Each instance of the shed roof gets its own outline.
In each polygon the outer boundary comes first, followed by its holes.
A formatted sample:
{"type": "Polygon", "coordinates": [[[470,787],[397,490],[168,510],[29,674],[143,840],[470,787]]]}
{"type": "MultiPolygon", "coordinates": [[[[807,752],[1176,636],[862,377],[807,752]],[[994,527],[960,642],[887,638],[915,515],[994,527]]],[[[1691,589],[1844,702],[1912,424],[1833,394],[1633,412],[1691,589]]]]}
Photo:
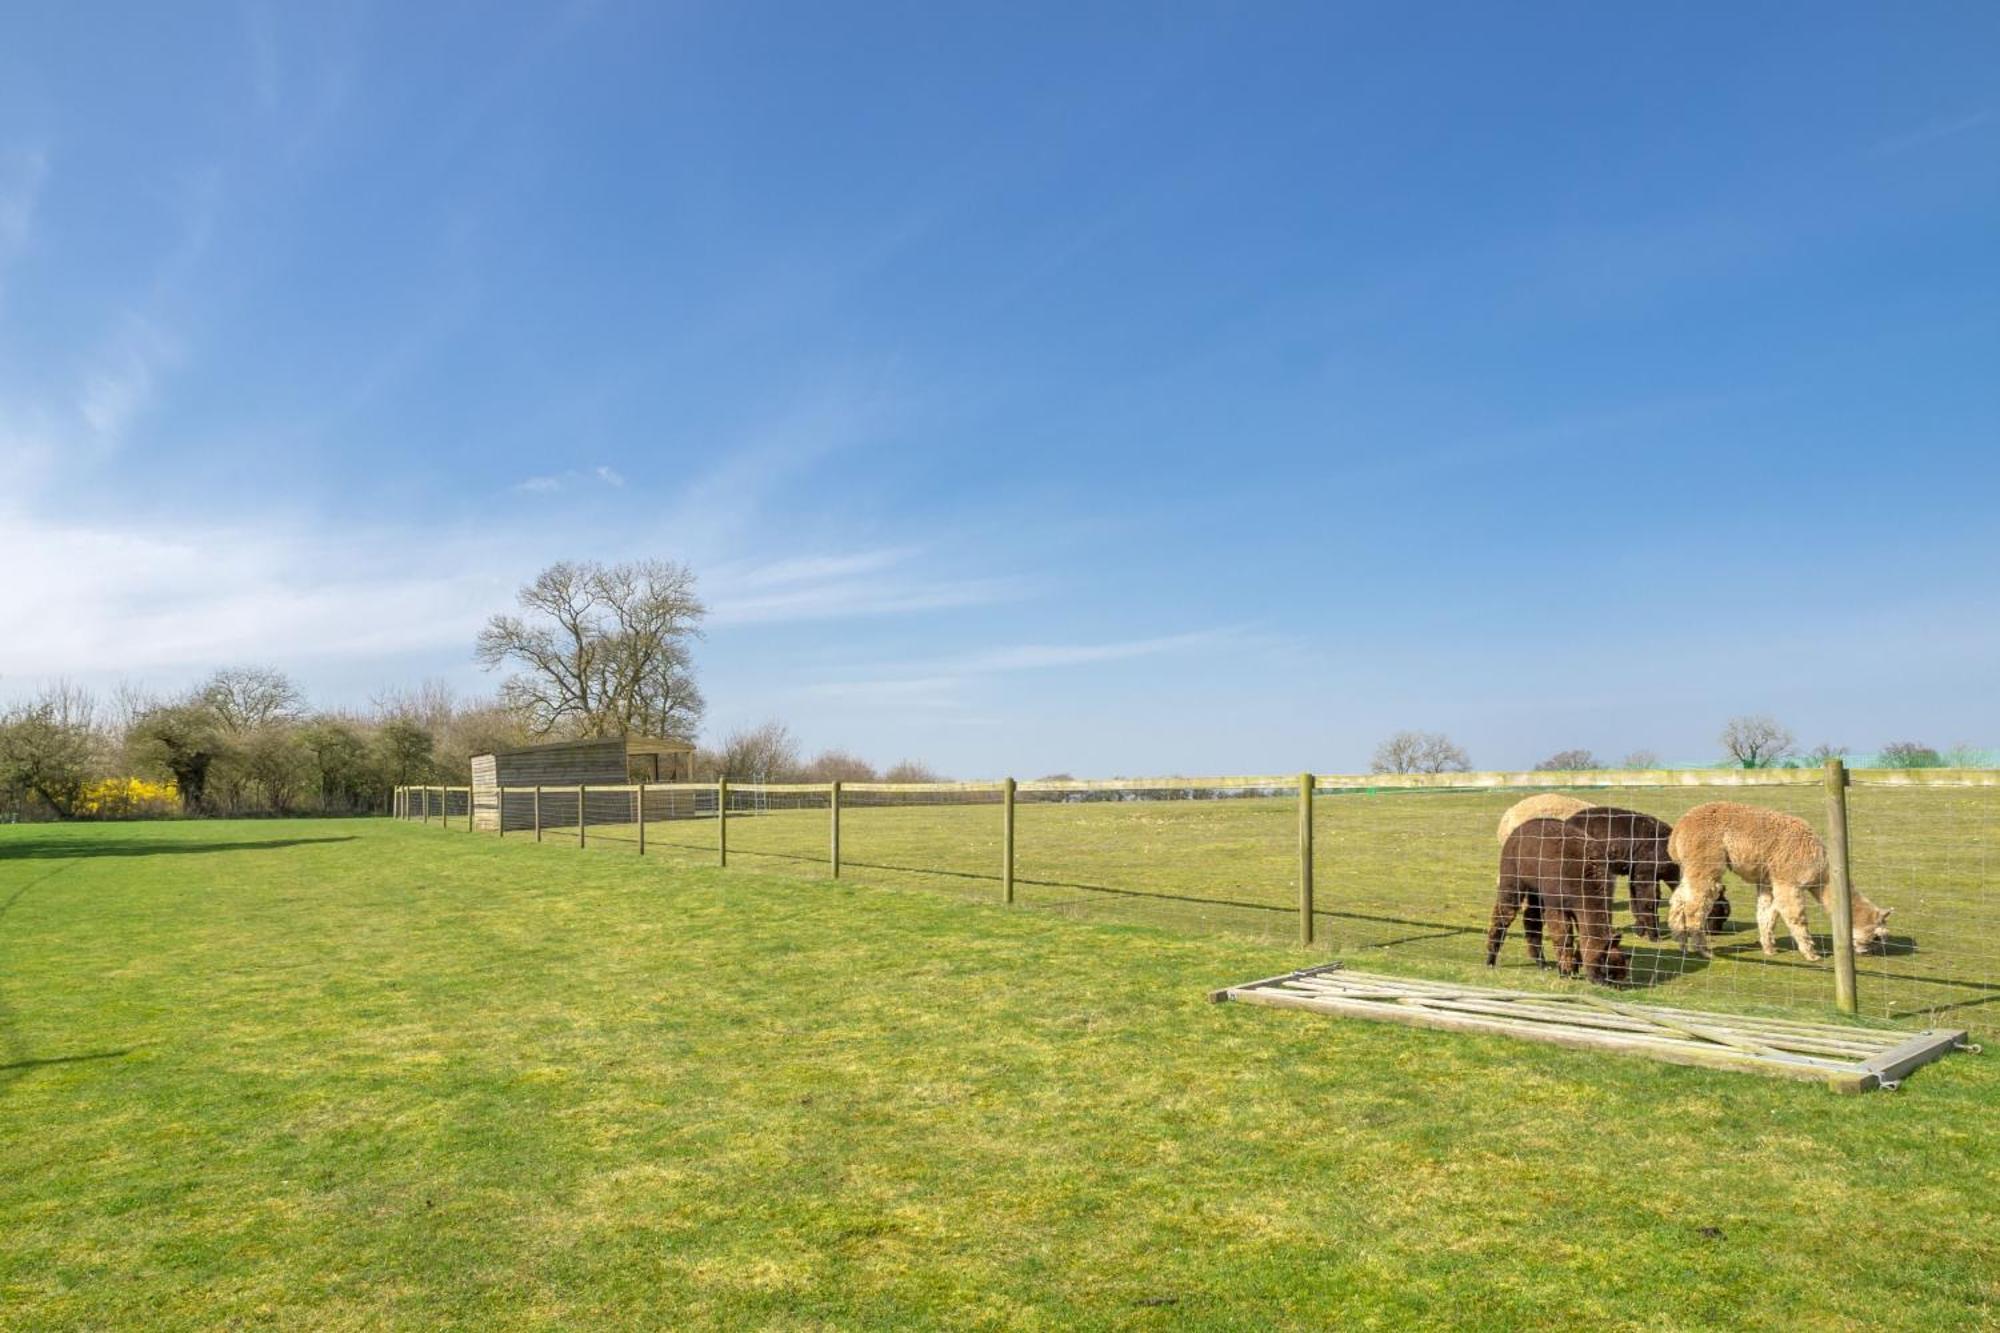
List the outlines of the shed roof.
{"type": "Polygon", "coordinates": [[[690,753],[697,747],[691,742],[668,738],[626,736],[571,739],[494,751],[495,756],[510,756],[553,752],[568,749],[592,748],[623,741],[627,756],[690,753]]]}

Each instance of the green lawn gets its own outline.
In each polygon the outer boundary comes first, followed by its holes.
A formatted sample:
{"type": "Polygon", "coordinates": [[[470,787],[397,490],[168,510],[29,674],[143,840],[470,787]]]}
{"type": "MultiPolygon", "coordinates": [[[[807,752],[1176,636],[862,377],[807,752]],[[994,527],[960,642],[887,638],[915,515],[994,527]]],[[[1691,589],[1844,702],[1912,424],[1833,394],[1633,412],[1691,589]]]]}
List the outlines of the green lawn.
{"type": "MultiPolygon", "coordinates": [[[[1297,937],[1297,811],[1293,799],[1023,803],[1016,814],[1019,900],[1081,917],[1246,933],[1276,942],[1297,937]]],[[[1863,1013],[1873,1021],[1991,1029],[2000,1015],[2000,788],[1857,788],[1850,795],[1853,872],[1857,887],[1894,912],[1892,949],[1859,959],[1863,1013]]],[[[1316,900],[1320,943],[1360,967],[1490,983],[1482,958],[1498,852],[1493,831],[1500,815],[1522,792],[1404,792],[1322,794],[1315,804],[1316,900]]],[[[1002,818],[995,794],[983,804],[914,803],[883,808],[850,800],[843,813],[843,855],[851,876],[874,883],[942,890],[992,900],[999,892],[1002,818]]],[[[1832,1018],[1832,964],[1805,962],[1781,928],[1778,955],[1763,956],[1754,929],[1754,891],[1730,880],[1734,918],[1709,960],[1625,938],[1645,995],[1678,1005],[1832,1018]]],[[[790,876],[824,878],[829,830],[824,796],[783,794],[767,813],[733,812],[729,841],[735,864],[790,876]]],[[[1815,787],[1635,789],[1587,794],[1672,819],[1705,800],[1732,799],[1788,810],[1823,828],[1825,795],[1815,787]]],[[[649,848],[684,865],[714,862],[713,818],[650,823],[649,848]]],[[[1504,955],[1504,984],[1547,985],[1527,964],[1518,925],[1504,955]]],[[[637,850],[633,826],[592,826],[587,836],[604,846],[637,850]]],[[[1830,925],[1816,907],[1811,914],[1823,948],[1830,947],[1830,925]]],[[[621,808],[607,794],[593,819],[621,808]]],[[[547,835],[574,843],[574,827],[547,835]]]]}
{"type": "Polygon", "coordinates": [[[684,867],[607,842],[587,851],[378,821],[0,827],[0,1326],[24,1328],[171,1326],[1120,1327],[1961,1327],[1994,1322],[2000,1277],[2000,1062],[1961,1054],[1920,1072],[1901,1092],[1843,1099],[1806,1085],[1204,1001],[1209,987],[1282,971],[1302,955],[1252,938],[1086,921],[944,895],[684,867]]]}

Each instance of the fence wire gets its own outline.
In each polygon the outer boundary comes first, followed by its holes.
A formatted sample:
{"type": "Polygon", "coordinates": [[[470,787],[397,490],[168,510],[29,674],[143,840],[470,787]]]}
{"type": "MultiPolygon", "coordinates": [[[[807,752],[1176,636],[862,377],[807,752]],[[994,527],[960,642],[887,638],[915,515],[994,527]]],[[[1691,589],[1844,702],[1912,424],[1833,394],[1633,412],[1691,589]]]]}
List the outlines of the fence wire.
{"type": "MultiPolygon", "coordinates": [[[[557,842],[712,866],[723,858],[746,869],[818,880],[834,873],[869,884],[927,889],[1084,917],[1297,939],[1309,919],[1315,952],[1339,954],[1371,969],[1501,985],[1572,986],[1528,956],[1523,902],[1488,965],[1489,944],[1511,871],[1501,824],[1522,802],[1623,848],[1603,887],[1619,985],[1667,1004],[1824,1017],[1834,1006],[1833,953],[1824,873],[1788,900],[1782,874],[1769,900],[1798,918],[1772,909],[1769,953],[1759,931],[1760,867],[1718,860],[1711,875],[1668,855],[1673,837],[1726,817],[1776,822],[1819,850],[1828,843],[1829,792],[1817,771],[1526,778],[1521,775],[1466,775],[1464,783],[1321,776],[1307,802],[1297,778],[1175,778],[1094,782],[1048,779],[1003,783],[817,784],[728,784],[725,806],[716,783],[524,790],[479,795],[478,826],[557,842]]],[[[2000,775],[1971,773],[1962,785],[1861,771],[1852,776],[1846,818],[1857,923],[1872,926],[1876,907],[1891,913],[1856,959],[1862,1016],[1904,1024],[1980,1025],[2000,1007],[2000,775]]],[[[397,807],[406,818],[463,829],[474,796],[464,788],[407,788],[397,807]]],[[[1549,862],[1557,833],[1546,826],[1520,854],[1549,862]]],[[[1559,879],[1552,891],[1566,905],[1576,885],[1559,879]]]]}
{"type": "Polygon", "coordinates": [[[1285,939],[1296,932],[1299,874],[1297,778],[1174,778],[1092,783],[1058,778],[1022,783],[1017,796],[1017,900],[1028,905],[1093,919],[1143,922],[1195,929],[1220,929],[1285,939]]]}
{"type": "Polygon", "coordinates": [[[1890,914],[1881,948],[1858,957],[1858,990],[1862,1014],[1900,1024],[1992,1028],[2000,1016],[2000,785],[1890,785],[1859,773],[1848,795],[1854,891],[1890,914]]]}
{"type": "Polygon", "coordinates": [[[841,788],[842,875],[866,882],[991,899],[1002,893],[1003,783],[927,784],[852,783],[841,788]]]}
{"type": "MultiPolygon", "coordinates": [[[[1374,788],[1338,785],[1353,779],[1323,778],[1314,805],[1317,919],[1325,923],[1321,936],[1360,966],[1507,986],[1559,984],[1553,970],[1529,956],[1525,914],[1507,932],[1490,970],[1485,962],[1507,853],[1499,834],[1502,818],[1526,800],[1567,820],[1588,819],[1590,811],[1630,811],[1634,817],[1604,816],[1581,831],[1629,842],[1630,858],[1608,877],[1607,896],[1634,997],[1699,1007],[1824,1011],[1834,1002],[1830,964],[1808,962],[1786,943],[1774,957],[1762,954],[1756,928],[1757,891],[1732,875],[1723,881],[1723,903],[1703,926],[1708,953],[1675,940],[1669,921],[1678,869],[1665,852],[1672,826],[1693,808],[1721,800],[1802,818],[1817,838],[1825,835],[1825,794],[1816,774],[1777,772],[1764,784],[1621,786],[1615,788],[1552,785],[1539,789],[1374,788]],[[1640,933],[1650,919],[1658,938],[1640,933]]],[[[1814,900],[1822,944],[1826,944],[1824,914],[1814,900]]]]}

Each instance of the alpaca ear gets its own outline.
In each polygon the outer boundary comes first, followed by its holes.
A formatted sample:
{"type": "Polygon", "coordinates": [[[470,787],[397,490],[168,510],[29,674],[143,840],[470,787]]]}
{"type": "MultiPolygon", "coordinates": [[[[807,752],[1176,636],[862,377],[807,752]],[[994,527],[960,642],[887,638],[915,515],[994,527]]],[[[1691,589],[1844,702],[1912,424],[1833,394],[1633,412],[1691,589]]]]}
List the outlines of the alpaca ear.
{"type": "Polygon", "coordinates": [[[1885,922],[1898,909],[1891,907],[1882,910],[1878,919],[1879,922],[1885,922]]]}

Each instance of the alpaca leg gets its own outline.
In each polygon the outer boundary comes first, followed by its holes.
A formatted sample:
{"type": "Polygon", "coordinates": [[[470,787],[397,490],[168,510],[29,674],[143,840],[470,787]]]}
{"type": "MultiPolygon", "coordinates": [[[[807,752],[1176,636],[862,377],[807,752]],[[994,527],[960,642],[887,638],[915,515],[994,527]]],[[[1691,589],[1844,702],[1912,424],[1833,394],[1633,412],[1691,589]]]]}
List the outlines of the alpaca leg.
{"type": "Polygon", "coordinates": [[[1763,953],[1767,955],[1774,955],[1776,951],[1775,932],[1777,909],[1772,893],[1768,890],[1759,888],[1756,900],[1756,917],[1759,940],[1763,953]]]}
{"type": "Polygon", "coordinates": [[[1522,892],[1523,900],[1523,928],[1527,950],[1532,961],[1538,966],[1548,966],[1544,954],[1544,937],[1545,917],[1543,901],[1538,891],[1524,888],[1522,892]]]}
{"type": "Polygon", "coordinates": [[[1783,918],[1800,953],[1809,961],[1817,961],[1821,956],[1812,938],[1805,911],[1806,893],[1800,886],[1781,882],[1772,886],[1778,912],[1783,918]]]}
{"type": "Polygon", "coordinates": [[[1643,870],[1634,874],[1629,881],[1629,896],[1636,932],[1642,938],[1655,941],[1659,939],[1658,913],[1659,891],[1657,880],[1643,870]]]}
{"type": "Polygon", "coordinates": [[[1497,965],[1497,956],[1506,934],[1521,907],[1522,895],[1518,887],[1502,883],[1497,889],[1487,939],[1486,964],[1491,967],[1497,965]]]}

